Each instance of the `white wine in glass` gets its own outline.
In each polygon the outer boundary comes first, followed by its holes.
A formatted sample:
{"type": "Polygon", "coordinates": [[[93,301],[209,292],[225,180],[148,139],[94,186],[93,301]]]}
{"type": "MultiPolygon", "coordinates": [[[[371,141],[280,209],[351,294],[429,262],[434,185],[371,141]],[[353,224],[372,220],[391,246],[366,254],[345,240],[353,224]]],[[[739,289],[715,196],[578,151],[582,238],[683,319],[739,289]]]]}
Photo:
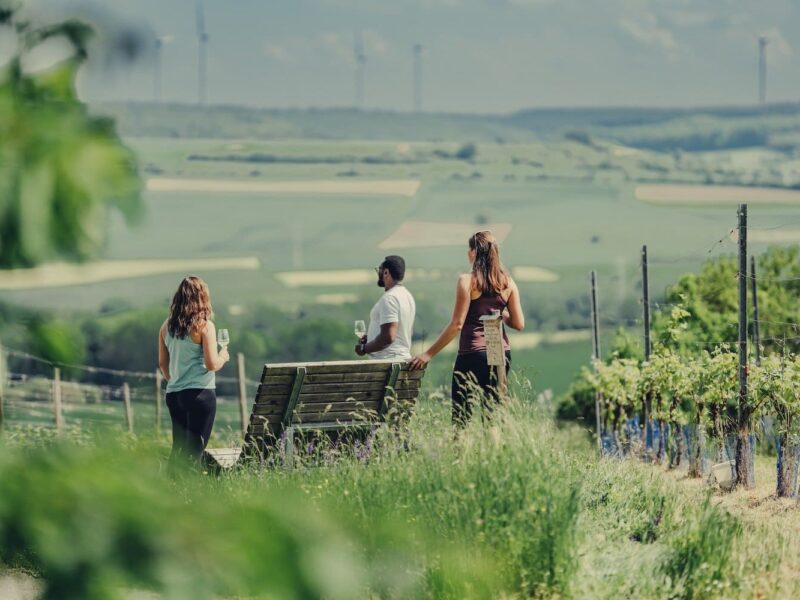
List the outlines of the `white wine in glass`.
{"type": "Polygon", "coordinates": [[[226,348],[230,342],[229,333],[227,329],[219,329],[218,332],[218,340],[217,338],[218,343],[221,347],[226,348]]]}
{"type": "Polygon", "coordinates": [[[356,336],[360,339],[365,336],[367,332],[365,322],[362,320],[356,320],[354,326],[354,331],[356,336]]]}

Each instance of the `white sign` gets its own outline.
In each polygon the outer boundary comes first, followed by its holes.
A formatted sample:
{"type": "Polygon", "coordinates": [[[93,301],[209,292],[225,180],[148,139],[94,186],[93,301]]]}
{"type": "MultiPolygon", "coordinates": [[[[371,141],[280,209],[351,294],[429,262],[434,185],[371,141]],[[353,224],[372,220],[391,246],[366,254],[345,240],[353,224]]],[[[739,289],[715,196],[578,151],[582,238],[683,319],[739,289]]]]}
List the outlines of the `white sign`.
{"type": "Polygon", "coordinates": [[[486,346],[487,360],[488,366],[505,367],[505,355],[503,347],[503,339],[502,335],[503,329],[503,322],[499,312],[496,314],[479,317],[483,324],[486,346]]]}

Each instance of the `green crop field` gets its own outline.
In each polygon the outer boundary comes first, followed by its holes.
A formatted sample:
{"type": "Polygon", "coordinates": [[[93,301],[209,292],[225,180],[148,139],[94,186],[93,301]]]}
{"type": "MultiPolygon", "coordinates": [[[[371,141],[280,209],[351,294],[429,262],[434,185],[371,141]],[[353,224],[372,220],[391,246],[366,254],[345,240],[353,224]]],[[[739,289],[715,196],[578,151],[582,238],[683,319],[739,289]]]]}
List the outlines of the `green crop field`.
{"type": "MultiPolygon", "coordinates": [[[[455,245],[432,247],[425,238],[400,249],[380,245],[406,221],[463,225],[476,229],[489,224],[509,224],[511,229],[502,249],[508,265],[545,267],[559,275],[557,283],[524,283],[523,288],[528,305],[544,297],[572,297],[586,289],[586,275],[592,268],[601,272],[601,301],[615,306],[635,292],[640,245],[649,244],[655,294],[678,273],[695,267],[711,253],[732,251],[733,244],[726,237],[736,218],[732,206],[655,206],[635,200],[633,190],[642,177],[641,159],[571,142],[518,145],[480,144],[472,161],[457,160],[434,155],[455,151],[454,144],[411,143],[398,155],[398,144],[381,142],[327,141],[250,142],[131,139],[148,178],[156,168],[160,177],[235,181],[420,180],[420,190],[412,197],[376,195],[145,191],[146,217],[138,226],[128,229],[114,221],[107,259],[120,260],[257,257],[260,270],[204,271],[219,305],[245,305],[261,299],[285,307],[313,303],[322,294],[351,293],[367,299],[377,291],[368,283],[289,288],[275,278],[276,271],[369,269],[390,251],[404,254],[411,268],[437,270],[436,275],[408,283],[418,295],[449,304],[455,273],[466,268],[465,239],[455,245]],[[287,158],[307,157],[311,164],[187,160],[191,155],[222,156],[260,154],[287,158]],[[406,161],[410,164],[374,164],[362,162],[370,157],[406,161]],[[338,157],[351,161],[338,164],[321,162],[338,157]]],[[[6,299],[32,306],[59,309],[99,307],[111,298],[124,297],[137,306],[161,303],[168,297],[180,272],[58,288],[2,291],[6,299]]],[[[766,206],[753,210],[753,225],[769,228],[793,219],[793,206],[766,206]]],[[[673,165],[657,180],[679,181],[688,179],[688,174],[673,165]]]]}
{"type": "MultiPolygon", "coordinates": [[[[410,269],[406,283],[418,299],[417,342],[430,344],[451,313],[455,275],[467,268],[466,237],[473,230],[492,226],[503,235],[502,256],[510,267],[547,275],[542,281],[518,276],[530,332],[580,328],[588,326],[588,273],[598,271],[601,327],[609,334],[619,326],[635,327],[641,313],[639,260],[642,243],[649,247],[651,296],[657,303],[666,286],[710,257],[734,252],[736,246],[729,234],[735,223],[735,205],[702,200],[649,203],[636,199],[636,188],[643,185],[692,185],[789,186],[800,177],[800,163],[792,154],[765,147],[698,152],[661,152],[619,145],[609,131],[590,127],[592,135],[544,133],[500,139],[478,135],[475,122],[441,139],[413,127],[392,137],[324,139],[289,129],[268,140],[254,127],[252,138],[242,138],[221,108],[209,111],[207,121],[223,123],[217,137],[145,137],[166,132],[123,117],[122,129],[139,162],[144,185],[145,217],[131,228],[114,217],[103,263],[74,268],[75,285],[65,285],[74,272],[52,267],[37,276],[0,273],[0,296],[4,301],[62,316],[166,306],[180,276],[192,271],[209,281],[219,323],[244,315],[256,316],[268,304],[288,315],[318,314],[347,322],[364,317],[378,293],[371,270],[386,254],[403,254],[410,269]],[[236,191],[246,187],[284,191],[236,191]]],[[[539,389],[564,390],[570,377],[587,358],[588,342],[571,342],[515,351],[515,368],[529,372],[539,389]]],[[[793,204],[757,204],[750,208],[753,253],[765,249],[771,241],[786,243],[800,238],[800,227],[793,204]]],[[[443,357],[432,366],[431,383],[447,385],[451,358],[443,357]]],[[[665,123],[654,122],[641,128],[614,129],[650,135],[665,123]]],[[[271,356],[247,356],[250,376],[271,356]]],[[[354,137],[367,126],[352,127],[354,137]]]]}
{"type": "MultiPolygon", "coordinates": [[[[519,281],[530,330],[586,327],[588,273],[598,270],[601,325],[607,331],[634,324],[640,313],[639,260],[641,244],[649,244],[651,295],[657,302],[666,286],[710,257],[733,252],[736,246],[728,234],[735,222],[735,205],[696,202],[650,204],[635,199],[636,185],[659,183],[699,184],[706,181],[751,184],[777,165],[790,175],[797,162],[766,148],[677,155],[634,149],[594,140],[547,140],[513,144],[481,142],[471,148],[455,142],[422,141],[169,139],[129,137],[127,141],[137,154],[146,186],[144,220],[130,228],[114,219],[104,265],[96,269],[94,283],[56,286],[46,275],[47,287],[11,287],[0,275],[0,294],[5,301],[65,315],[117,306],[140,308],[166,306],[178,279],[191,270],[209,281],[219,322],[267,304],[293,314],[315,305],[336,304],[338,319],[362,318],[378,294],[370,269],[389,253],[403,254],[411,271],[406,282],[420,304],[416,337],[429,344],[450,315],[455,276],[466,268],[467,232],[490,226],[508,233],[502,244],[503,260],[511,267],[534,267],[549,270],[554,281],[519,281]],[[315,191],[256,193],[233,191],[236,185],[286,184],[322,186],[315,191]],[[416,194],[396,195],[381,192],[384,181],[420,182],[416,194]],[[230,258],[243,268],[205,268],[207,262],[230,258]],[[341,193],[336,186],[371,185],[367,193],[341,193]],[[309,272],[302,283],[283,273],[309,272]],[[189,184],[189,191],[166,191],[163,181],[174,189],[189,184]],[[203,192],[202,183],[211,182],[218,187],[203,192]]],[[[538,390],[553,386],[558,393],[587,356],[588,341],[517,352],[515,367],[533,370],[538,390]]],[[[758,253],[776,234],[792,235],[795,206],[760,204],[751,209],[751,223],[762,235],[751,247],[758,253]]],[[[446,383],[450,358],[441,358],[441,383],[446,383]]],[[[270,356],[249,357],[253,369],[270,356]]]]}

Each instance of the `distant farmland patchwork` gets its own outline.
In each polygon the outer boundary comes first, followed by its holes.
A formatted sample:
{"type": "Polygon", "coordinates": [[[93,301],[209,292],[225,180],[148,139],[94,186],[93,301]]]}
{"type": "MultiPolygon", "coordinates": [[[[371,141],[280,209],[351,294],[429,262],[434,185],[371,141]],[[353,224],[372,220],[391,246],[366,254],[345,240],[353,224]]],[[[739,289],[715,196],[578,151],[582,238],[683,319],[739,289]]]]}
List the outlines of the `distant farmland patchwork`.
{"type": "MultiPolygon", "coordinates": [[[[455,142],[324,140],[286,140],[274,141],[129,138],[149,182],[144,196],[147,212],[143,223],[130,229],[114,217],[107,255],[101,263],[63,267],[52,265],[30,272],[8,272],[0,275],[0,292],[7,301],[64,312],[94,310],[109,306],[166,306],[179,278],[192,271],[209,282],[219,321],[254,310],[263,302],[298,315],[314,304],[347,320],[362,317],[379,292],[372,269],[386,254],[402,254],[408,263],[408,284],[422,308],[417,334],[419,344],[430,344],[451,313],[456,274],[467,269],[467,237],[476,230],[491,228],[501,241],[503,258],[519,284],[532,326],[515,340],[514,371],[528,373],[538,384],[563,390],[571,376],[587,360],[589,344],[584,331],[589,270],[598,270],[601,322],[605,336],[639,318],[639,254],[642,243],[649,244],[651,295],[657,301],[667,284],[709,257],[735,252],[735,242],[727,234],[735,224],[735,207],[726,202],[648,201],[655,189],[663,195],[690,188],[692,196],[712,188],[692,187],[707,181],[750,182],[777,168],[778,154],[765,149],[674,155],[585,140],[553,140],[512,144],[482,142],[473,147],[455,142]],[[192,155],[223,157],[232,153],[247,157],[281,157],[281,161],[189,160],[192,155]]],[[[753,251],[799,239],[795,205],[781,202],[754,203],[750,213],[753,251]]],[[[448,385],[452,363],[448,357],[431,366],[430,384],[448,385]]],[[[734,194],[742,200],[771,198],[774,192],[740,186],[734,194]]]]}
{"type": "MultiPolygon", "coordinates": [[[[0,279],[6,298],[35,306],[90,309],[114,297],[128,297],[137,305],[164,301],[182,272],[200,271],[214,287],[218,303],[242,305],[263,299],[288,307],[312,302],[336,303],[375,294],[370,268],[389,252],[405,255],[413,282],[423,296],[450,301],[454,274],[466,268],[466,238],[474,230],[490,227],[503,242],[503,255],[532,303],[542,295],[570,297],[585,289],[586,273],[593,268],[601,271],[601,298],[615,305],[634,292],[639,246],[649,244],[655,289],[707,257],[709,247],[732,227],[735,213],[727,203],[735,199],[758,203],[750,218],[758,228],[781,227],[794,212],[794,191],[740,187],[702,187],[644,181],[688,180],[712,164],[760,167],[775,158],[771,151],[730,151],[675,157],[616,145],[569,141],[513,144],[479,143],[468,160],[454,159],[458,145],[421,142],[175,140],[138,138],[129,140],[150,176],[146,196],[148,215],[143,225],[129,230],[115,220],[106,263],[66,268],[52,266],[37,274],[9,273],[0,279]],[[221,160],[201,163],[187,159],[195,153],[224,156],[234,149],[241,154],[312,157],[311,162],[251,164],[221,160]],[[347,156],[352,165],[324,162],[325,157],[347,156]],[[43,285],[60,290],[57,295],[35,291],[43,285]]],[[[753,236],[754,245],[797,239],[794,232],[777,230],[774,235],[753,236]]],[[[723,244],[716,253],[733,251],[723,244]]]]}

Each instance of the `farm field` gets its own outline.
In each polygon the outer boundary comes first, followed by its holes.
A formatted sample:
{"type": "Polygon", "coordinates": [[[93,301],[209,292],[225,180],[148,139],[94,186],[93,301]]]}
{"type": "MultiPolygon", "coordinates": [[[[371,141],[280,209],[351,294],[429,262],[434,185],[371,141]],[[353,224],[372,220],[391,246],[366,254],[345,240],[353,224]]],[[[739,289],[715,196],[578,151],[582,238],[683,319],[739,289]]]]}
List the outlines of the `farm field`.
{"type": "MultiPolygon", "coordinates": [[[[257,319],[264,304],[281,309],[287,319],[306,314],[333,314],[349,327],[353,319],[364,318],[378,294],[371,268],[389,253],[404,255],[410,270],[406,282],[419,303],[416,337],[418,345],[430,344],[450,315],[455,277],[467,267],[465,241],[470,231],[490,227],[501,237],[503,257],[519,283],[529,318],[528,334],[588,327],[588,273],[598,272],[601,329],[610,333],[619,327],[635,328],[641,316],[639,255],[642,243],[649,245],[651,297],[657,304],[666,286],[710,257],[733,253],[736,246],[729,234],[736,214],[728,204],[657,204],[638,201],[635,190],[642,185],[695,185],[706,181],[750,183],[777,167],[780,156],[768,149],[674,154],[653,152],[595,140],[558,139],[521,143],[328,140],[169,139],[136,137],[126,140],[138,156],[148,188],[144,193],[146,212],[142,222],[130,228],[114,217],[106,254],[102,261],[63,268],[57,265],[0,274],[0,296],[5,301],[57,315],[166,307],[178,279],[189,271],[202,275],[211,287],[218,322],[227,324],[242,315],[257,319]],[[386,182],[401,182],[400,187],[385,188],[386,182]]],[[[559,342],[553,337],[548,344],[515,350],[515,368],[534,371],[537,388],[561,392],[587,355],[588,341],[559,342]]],[[[799,226],[792,204],[756,204],[751,211],[751,249],[757,253],[772,243],[793,240],[799,226]]],[[[443,356],[432,369],[431,385],[449,385],[450,357],[443,356]]],[[[268,355],[247,356],[251,378],[257,376],[257,365],[274,358],[268,355]]],[[[795,163],[784,158],[787,177],[795,163]]]]}
{"type": "MultiPolygon", "coordinates": [[[[361,142],[164,140],[130,139],[146,171],[159,170],[158,177],[179,180],[215,179],[238,185],[262,185],[257,182],[306,182],[338,180],[345,186],[372,182],[420,180],[419,190],[411,195],[339,194],[227,191],[145,191],[147,214],[142,225],[129,229],[114,221],[107,260],[198,260],[253,257],[260,263],[259,271],[204,271],[219,305],[244,304],[265,298],[286,308],[314,302],[315,297],[337,293],[369,298],[375,293],[366,274],[364,280],[293,287],[281,273],[364,269],[365,274],[386,253],[401,252],[411,268],[438,272],[441,276],[407,283],[420,295],[449,301],[454,274],[465,268],[464,231],[493,224],[506,235],[502,251],[508,265],[547,270],[549,281],[522,282],[525,295],[534,303],[542,293],[571,297],[584,291],[588,270],[597,269],[610,296],[600,296],[617,306],[622,296],[632,298],[641,244],[648,243],[652,263],[651,276],[655,292],[674,277],[674,273],[692,269],[710,254],[731,251],[734,245],[714,245],[733,226],[734,214],[729,206],[653,206],[635,200],[636,181],[646,173],[641,156],[619,155],[618,147],[598,148],[567,141],[531,144],[480,144],[470,162],[441,157],[457,150],[457,144],[361,142]],[[192,155],[226,156],[232,152],[237,155],[262,154],[305,157],[311,164],[186,160],[192,155]],[[406,155],[409,163],[363,163],[364,156],[403,161],[406,155]],[[430,233],[424,234],[422,222],[428,230],[440,223],[443,240],[433,241],[430,233]],[[321,162],[342,156],[344,165],[321,162]]],[[[29,289],[4,290],[3,298],[30,306],[61,309],[96,308],[112,298],[127,298],[137,306],[163,302],[183,270],[178,262],[173,273],[58,287],[55,294],[29,289]]],[[[794,220],[794,207],[769,204],[752,211],[753,228],[784,226],[794,220]]],[[[654,179],[689,176],[692,171],[674,164],[654,179]]],[[[755,238],[755,251],[771,241],[767,235],[755,238]]],[[[647,160],[674,160],[652,152],[647,160]]]]}

